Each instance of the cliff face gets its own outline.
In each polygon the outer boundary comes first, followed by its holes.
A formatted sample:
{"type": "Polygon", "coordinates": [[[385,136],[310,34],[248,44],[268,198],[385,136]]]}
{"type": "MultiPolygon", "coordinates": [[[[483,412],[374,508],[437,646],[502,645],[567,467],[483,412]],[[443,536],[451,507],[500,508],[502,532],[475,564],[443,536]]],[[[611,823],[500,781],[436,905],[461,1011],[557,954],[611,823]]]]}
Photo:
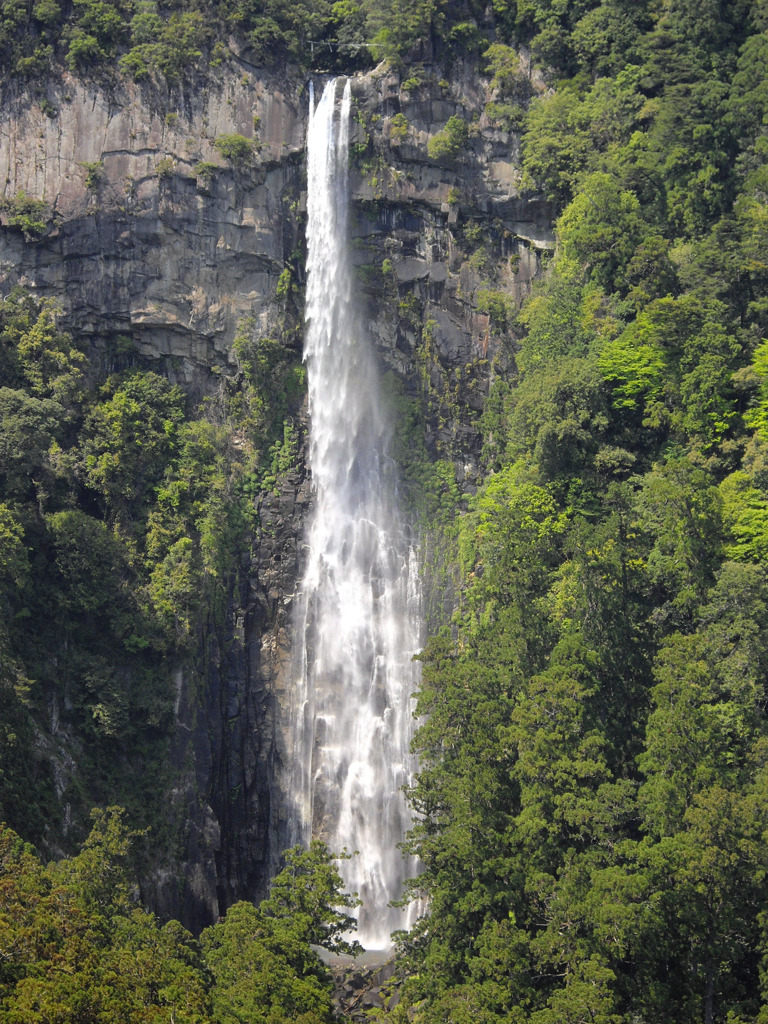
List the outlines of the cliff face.
{"type": "Polygon", "coordinates": [[[44,99],[10,91],[4,98],[0,129],[0,169],[8,198],[22,190],[51,204],[50,230],[45,238],[31,245],[17,232],[4,232],[0,252],[4,287],[17,282],[62,301],[64,327],[92,338],[95,356],[109,359],[107,339],[121,333],[131,335],[145,357],[159,361],[189,382],[227,361],[235,326],[242,315],[265,315],[286,256],[296,241],[296,219],[289,204],[298,197],[303,131],[300,88],[286,94],[285,85],[255,78],[244,70],[240,77],[226,77],[202,89],[162,94],[121,80],[110,87],[88,85],[67,77],[50,85],[44,99]],[[237,171],[213,148],[216,138],[234,133],[260,141],[257,159],[237,171]],[[199,164],[208,164],[207,173],[195,173],[199,164]]]}
{"type": "Polygon", "coordinates": [[[520,303],[541,270],[541,253],[553,247],[552,210],[541,199],[519,196],[519,137],[496,127],[485,112],[489,88],[473,74],[456,74],[451,83],[426,74],[422,83],[405,89],[399,76],[382,69],[356,79],[353,91],[358,111],[357,148],[363,151],[353,164],[352,191],[356,215],[352,245],[367,303],[370,329],[386,364],[419,391],[427,410],[427,439],[430,450],[454,462],[459,482],[472,478],[476,469],[476,434],[472,426],[495,369],[510,367],[512,350],[504,317],[494,316],[494,296],[507,308],[520,303]],[[468,122],[468,136],[457,155],[430,159],[427,145],[453,117],[468,122]]]}
{"type": "MultiPolygon", "coordinates": [[[[30,241],[13,226],[0,231],[0,290],[19,284],[61,303],[61,327],[87,339],[94,379],[111,369],[123,335],[135,344],[143,364],[182,384],[194,397],[212,393],[238,368],[231,345],[241,318],[253,318],[256,333],[267,334],[282,316],[277,279],[302,246],[303,154],[308,99],[305,82],[271,79],[244,63],[197,88],[165,92],[120,81],[106,87],[65,78],[50,84],[44,97],[7,89],[0,114],[0,170],[6,199],[23,191],[51,208],[46,235],[30,241]],[[253,159],[234,163],[222,157],[214,142],[235,132],[257,143],[253,159]]],[[[470,490],[477,471],[478,443],[476,420],[493,373],[512,364],[512,347],[498,301],[521,300],[540,270],[540,251],[551,247],[551,209],[518,195],[517,138],[494,127],[485,114],[488,86],[468,73],[447,84],[434,75],[405,91],[398,76],[379,69],[354,80],[357,127],[352,141],[353,251],[367,322],[383,362],[423,406],[427,450],[453,464],[459,485],[470,490]],[[455,114],[471,123],[466,145],[453,159],[430,160],[426,143],[455,114]]],[[[257,498],[258,522],[250,558],[234,566],[226,628],[210,628],[201,640],[202,686],[181,665],[167,665],[179,692],[172,753],[175,783],[167,799],[179,842],[159,855],[146,888],[157,909],[195,928],[210,923],[235,899],[259,897],[275,867],[286,831],[279,773],[285,761],[287,725],[281,713],[289,683],[292,596],[301,572],[301,536],[311,494],[302,456],[299,467],[283,475],[276,490],[257,498]]]]}

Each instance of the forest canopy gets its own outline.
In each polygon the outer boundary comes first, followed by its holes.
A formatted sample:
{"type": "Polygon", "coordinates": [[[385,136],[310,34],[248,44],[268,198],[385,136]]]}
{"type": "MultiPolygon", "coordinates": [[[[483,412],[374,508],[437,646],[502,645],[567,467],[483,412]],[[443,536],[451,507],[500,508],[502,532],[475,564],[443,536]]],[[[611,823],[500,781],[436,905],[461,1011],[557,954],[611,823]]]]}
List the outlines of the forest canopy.
{"type": "Polygon", "coordinates": [[[400,939],[408,1005],[418,1021],[563,1022],[765,1021],[768,1010],[768,934],[765,929],[768,750],[766,525],[768,444],[765,415],[767,313],[764,64],[768,8],[764,3],[606,2],[516,4],[510,38],[525,30],[534,59],[548,69],[553,87],[530,100],[522,136],[524,181],[558,205],[557,249],[549,272],[513,320],[517,373],[498,377],[484,411],[485,482],[455,523],[456,549],[464,570],[463,595],[452,625],[425,646],[415,745],[421,767],[409,797],[419,815],[408,845],[426,868],[412,888],[430,904],[417,929],[400,939]]]}
{"type": "Polygon", "coordinates": [[[355,907],[355,899],[343,891],[336,861],[321,843],[287,851],[285,869],[274,878],[272,895],[258,906],[239,901],[197,940],[174,920],[162,925],[154,915],[140,908],[129,868],[131,848],[140,834],[127,828],[121,807],[94,811],[92,829],[78,855],[44,866],[12,830],[0,826],[0,947],[4,951],[0,979],[0,1013],[9,1024],[49,1024],[54,1021],[76,1021],[80,1024],[230,1024],[276,1024],[292,1020],[304,1024],[331,1024],[334,1018],[330,992],[330,977],[316,949],[355,951],[354,945],[340,936],[355,925],[347,910],[355,907]]]}
{"type": "Polygon", "coordinates": [[[140,79],[156,75],[173,83],[193,71],[218,67],[229,55],[228,36],[235,36],[256,64],[290,62],[302,68],[348,71],[387,59],[400,66],[419,60],[449,62],[456,58],[477,58],[492,44],[528,47],[535,62],[559,77],[618,75],[625,66],[645,66],[650,79],[667,79],[673,66],[665,61],[668,48],[674,45],[683,60],[671,73],[682,81],[687,72],[704,68],[699,62],[707,51],[727,59],[754,26],[762,31],[760,4],[742,0],[710,0],[701,7],[683,1],[658,5],[645,0],[567,0],[494,0],[489,4],[474,0],[185,0],[39,0],[35,4],[8,0],[0,8],[0,50],[9,73],[33,79],[58,64],[81,76],[119,72],[140,79]]]}

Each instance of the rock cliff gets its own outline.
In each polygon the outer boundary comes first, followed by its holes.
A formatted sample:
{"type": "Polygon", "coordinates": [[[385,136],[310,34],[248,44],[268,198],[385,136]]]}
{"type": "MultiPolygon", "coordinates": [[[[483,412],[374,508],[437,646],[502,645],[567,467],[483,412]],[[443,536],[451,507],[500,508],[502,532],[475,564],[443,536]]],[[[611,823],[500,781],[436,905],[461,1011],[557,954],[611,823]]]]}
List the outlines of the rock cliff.
{"type": "MultiPolygon", "coordinates": [[[[157,369],[196,396],[212,395],[238,367],[232,348],[239,321],[252,317],[256,332],[267,334],[283,315],[277,281],[292,266],[301,285],[307,83],[287,75],[273,79],[242,61],[202,83],[169,91],[119,80],[99,85],[64,76],[48,83],[44,96],[6,87],[0,114],[0,167],[6,200],[23,193],[47,203],[46,231],[32,238],[6,220],[0,235],[0,289],[6,294],[15,283],[60,302],[62,327],[86,339],[94,380],[121,363],[127,338],[142,365],[157,369]],[[254,141],[251,158],[225,159],[216,141],[234,133],[254,141]]],[[[353,252],[367,323],[383,362],[423,406],[427,451],[452,463],[460,486],[471,489],[478,465],[477,417],[493,373],[514,363],[507,314],[541,271],[541,253],[552,247],[551,211],[544,202],[519,194],[518,137],[497,127],[487,114],[488,84],[467,70],[446,83],[429,67],[414,84],[383,68],[354,78],[356,128],[352,142],[353,252]],[[451,158],[431,159],[426,144],[455,115],[469,124],[466,146],[451,158]]],[[[234,566],[226,626],[203,629],[199,679],[185,665],[167,665],[177,684],[176,728],[172,748],[174,784],[167,796],[169,817],[176,821],[174,843],[157,855],[145,887],[157,910],[199,929],[239,898],[259,897],[277,863],[286,825],[279,783],[286,739],[281,707],[290,680],[291,606],[302,558],[302,525],[311,500],[302,452],[298,464],[257,500],[258,524],[250,555],[234,566]]]]}
{"type": "Polygon", "coordinates": [[[4,232],[0,257],[4,287],[17,283],[61,299],[63,327],[92,338],[94,357],[109,363],[109,340],[125,333],[137,342],[141,353],[187,382],[208,379],[213,368],[227,363],[236,323],[245,315],[267,316],[284,260],[296,243],[303,128],[302,87],[291,89],[243,71],[241,76],[225,76],[201,89],[162,93],[121,80],[105,86],[88,85],[67,76],[49,84],[45,98],[11,90],[4,98],[0,134],[0,166],[6,198],[23,191],[50,204],[49,232],[33,244],[15,232],[4,232]],[[258,157],[241,168],[229,164],[214,147],[215,139],[236,133],[259,143],[258,157]]]}

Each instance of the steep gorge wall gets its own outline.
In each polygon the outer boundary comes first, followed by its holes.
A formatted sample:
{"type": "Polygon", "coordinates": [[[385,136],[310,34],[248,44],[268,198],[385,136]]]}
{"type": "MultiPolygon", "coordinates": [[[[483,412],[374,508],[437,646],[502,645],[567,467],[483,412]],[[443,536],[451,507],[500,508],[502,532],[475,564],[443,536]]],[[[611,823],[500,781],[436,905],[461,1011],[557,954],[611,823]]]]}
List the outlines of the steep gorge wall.
{"type": "MultiPolygon", "coordinates": [[[[65,77],[49,84],[45,97],[7,88],[0,115],[0,169],[6,198],[23,191],[50,204],[52,216],[47,235],[30,241],[14,228],[0,231],[0,290],[19,284],[61,303],[61,326],[87,340],[94,379],[120,363],[121,336],[129,339],[140,365],[160,370],[195,396],[210,394],[239,369],[231,346],[240,320],[252,317],[257,334],[267,335],[283,315],[277,280],[302,247],[303,153],[308,98],[305,81],[269,78],[243,62],[239,69],[220,73],[204,84],[168,92],[119,80],[106,87],[65,77]],[[259,140],[254,162],[238,166],[222,159],[213,143],[231,132],[259,140]],[[204,175],[196,169],[201,162],[217,166],[204,175]]],[[[477,299],[489,287],[519,301],[541,269],[540,253],[552,246],[551,209],[518,193],[518,138],[495,128],[484,113],[488,85],[467,71],[448,84],[427,68],[421,84],[404,91],[399,76],[381,68],[354,81],[357,124],[353,140],[353,253],[367,322],[383,360],[423,408],[427,450],[453,463],[460,487],[471,489],[478,463],[477,417],[493,373],[512,367],[512,341],[477,299]],[[467,146],[455,161],[435,162],[427,154],[427,141],[456,113],[473,122],[467,146]],[[392,116],[404,113],[408,132],[392,133],[392,116]]],[[[211,921],[237,898],[258,898],[277,863],[286,821],[277,779],[284,757],[292,595],[301,571],[301,536],[311,492],[302,456],[275,489],[257,499],[258,524],[250,555],[232,569],[232,592],[225,628],[203,630],[199,679],[178,665],[167,665],[179,685],[173,753],[175,783],[167,801],[177,838],[154,865],[146,888],[158,910],[197,928],[211,921]]],[[[69,753],[76,773],[76,738],[61,734],[54,742],[69,753]]]]}
{"type": "Polygon", "coordinates": [[[0,264],[5,289],[16,282],[61,300],[64,327],[92,339],[94,354],[109,360],[106,341],[119,333],[129,334],[145,357],[162,361],[188,382],[229,361],[232,337],[239,317],[255,314],[265,319],[285,258],[296,243],[298,227],[290,203],[298,196],[304,127],[301,88],[288,91],[273,81],[258,79],[244,69],[241,76],[224,76],[198,90],[156,91],[121,79],[100,87],[67,76],[48,85],[44,98],[10,88],[4,97],[0,128],[0,169],[6,198],[22,190],[51,204],[52,226],[44,240],[28,244],[17,231],[3,233],[0,264]],[[217,137],[233,133],[261,140],[257,162],[237,173],[212,145],[217,137]],[[202,162],[218,167],[209,177],[196,176],[195,167],[202,162]]]}

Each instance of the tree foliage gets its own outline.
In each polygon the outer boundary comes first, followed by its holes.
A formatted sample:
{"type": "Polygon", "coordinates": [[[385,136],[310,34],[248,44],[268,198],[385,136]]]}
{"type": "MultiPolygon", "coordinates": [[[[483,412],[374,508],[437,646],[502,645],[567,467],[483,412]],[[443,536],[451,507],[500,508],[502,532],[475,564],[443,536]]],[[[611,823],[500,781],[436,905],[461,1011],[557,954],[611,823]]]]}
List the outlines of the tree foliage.
{"type": "Polygon", "coordinates": [[[87,1024],[158,1024],[172,1020],[180,1024],[239,1024],[244,1020],[260,1024],[294,1021],[304,1024],[332,1024],[330,976],[309,941],[327,928],[329,937],[344,916],[335,908],[353,906],[354,900],[343,891],[329,851],[316,843],[309,852],[290,851],[288,868],[276,878],[280,906],[303,907],[303,913],[275,915],[275,903],[237,904],[197,941],[174,920],[162,925],[157,918],[139,907],[129,859],[132,843],[141,834],[126,827],[122,808],[94,809],[92,830],[78,855],[44,866],[11,829],[0,826],[0,947],[4,951],[0,973],[0,1011],[9,1024],[39,1024],[73,1020],[87,1024]],[[306,895],[311,890],[320,898],[307,903],[306,895]]]}
{"type": "MultiPolygon", "coordinates": [[[[764,4],[664,2],[500,3],[495,5],[503,45],[524,38],[552,86],[530,102],[523,138],[524,181],[558,204],[557,247],[551,267],[510,325],[517,344],[515,373],[499,373],[483,414],[485,479],[458,519],[463,580],[451,629],[430,639],[423,653],[416,739],[420,768],[409,795],[417,815],[407,848],[424,864],[411,892],[428,902],[424,918],[400,940],[405,1012],[414,1020],[678,1022],[765,1020],[765,755],[768,736],[765,687],[768,506],[765,400],[768,280],[765,261],[764,4]]],[[[505,50],[491,47],[485,59],[496,90],[516,71],[505,50]]]]}

